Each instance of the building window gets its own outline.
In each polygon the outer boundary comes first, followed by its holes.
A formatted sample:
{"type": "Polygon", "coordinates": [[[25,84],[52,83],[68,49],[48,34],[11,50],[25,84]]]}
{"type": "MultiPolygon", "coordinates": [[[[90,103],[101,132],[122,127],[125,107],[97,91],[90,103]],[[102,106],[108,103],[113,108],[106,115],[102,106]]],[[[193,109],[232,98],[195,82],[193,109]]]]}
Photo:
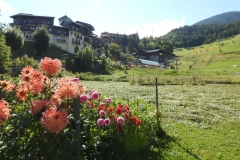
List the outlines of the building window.
{"type": "Polygon", "coordinates": [[[74,38],[72,38],[72,42],[74,42],[74,38]]]}
{"type": "Polygon", "coordinates": [[[48,24],[50,23],[46,21],[42,21],[42,24],[48,24]]]}
{"type": "Polygon", "coordinates": [[[34,27],[30,27],[30,31],[33,32],[35,28],[34,27]]]}
{"type": "Polygon", "coordinates": [[[72,35],[72,32],[70,32],[70,35],[72,35]]]}

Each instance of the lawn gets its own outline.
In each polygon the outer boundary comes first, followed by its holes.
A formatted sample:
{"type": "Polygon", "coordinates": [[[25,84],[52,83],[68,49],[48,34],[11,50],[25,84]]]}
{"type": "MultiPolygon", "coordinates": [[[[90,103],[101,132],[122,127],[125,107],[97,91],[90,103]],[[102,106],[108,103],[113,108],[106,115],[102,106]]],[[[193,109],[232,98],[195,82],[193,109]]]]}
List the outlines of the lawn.
{"type": "MultiPolygon", "coordinates": [[[[159,159],[172,159],[176,160],[183,159],[224,159],[235,160],[240,159],[239,150],[240,152],[240,138],[239,134],[240,128],[240,110],[239,106],[240,102],[239,96],[240,94],[239,85],[211,84],[206,85],[162,85],[158,87],[159,92],[158,96],[159,100],[159,106],[162,116],[161,120],[162,126],[168,135],[172,138],[167,147],[169,149],[163,148],[154,148],[152,149],[159,153],[159,159]]],[[[114,99],[123,99],[129,101],[136,99],[141,99],[143,105],[139,105],[144,107],[144,104],[153,105],[153,115],[155,112],[155,86],[144,86],[130,85],[129,83],[119,82],[96,82],[82,81],[82,84],[86,86],[89,89],[96,89],[103,94],[114,99]]]]}

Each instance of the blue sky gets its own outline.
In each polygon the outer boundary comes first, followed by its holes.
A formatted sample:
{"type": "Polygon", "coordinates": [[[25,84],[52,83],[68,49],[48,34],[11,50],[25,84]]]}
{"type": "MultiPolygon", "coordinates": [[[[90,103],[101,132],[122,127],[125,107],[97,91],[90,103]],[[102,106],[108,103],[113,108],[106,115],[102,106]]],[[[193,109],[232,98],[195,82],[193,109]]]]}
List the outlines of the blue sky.
{"type": "Polygon", "coordinates": [[[163,35],[175,28],[186,25],[191,25],[199,21],[210,17],[219,14],[231,11],[240,11],[239,7],[240,5],[240,0],[165,0],[0,0],[1,17],[0,22],[12,23],[10,16],[20,13],[27,13],[36,15],[49,16],[55,17],[54,22],[58,26],[58,18],[66,15],[74,21],[78,20],[93,25],[95,29],[94,33],[100,36],[100,33],[105,31],[115,33],[124,34],[138,33],[140,37],[149,36],[153,35],[155,38],[163,35]]]}

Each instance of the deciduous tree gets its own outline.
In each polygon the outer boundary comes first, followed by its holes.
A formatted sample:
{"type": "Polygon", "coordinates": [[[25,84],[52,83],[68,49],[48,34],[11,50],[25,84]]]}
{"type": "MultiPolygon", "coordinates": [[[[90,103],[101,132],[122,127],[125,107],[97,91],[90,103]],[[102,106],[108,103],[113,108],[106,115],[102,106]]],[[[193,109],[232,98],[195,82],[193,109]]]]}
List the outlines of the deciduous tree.
{"type": "Polygon", "coordinates": [[[94,63],[94,58],[92,49],[88,47],[84,48],[83,50],[79,50],[77,54],[77,59],[76,57],[75,62],[76,68],[80,71],[90,71],[94,63]]]}
{"type": "Polygon", "coordinates": [[[12,52],[22,48],[24,44],[22,37],[22,35],[21,31],[14,27],[10,27],[10,29],[9,27],[5,33],[6,41],[6,45],[11,47],[11,50],[12,52]]]}
{"type": "Polygon", "coordinates": [[[33,34],[34,36],[34,47],[35,47],[37,52],[36,52],[38,56],[41,56],[41,53],[46,51],[48,47],[50,38],[49,31],[48,31],[46,26],[42,25],[40,26],[38,26],[34,32],[33,34]]]}
{"type": "Polygon", "coordinates": [[[11,49],[10,47],[6,45],[5,38],[3,35],[0,35],[0,73],[5,73],[7,70],[7,68],[9,64],[11,53],[11,49]]]}

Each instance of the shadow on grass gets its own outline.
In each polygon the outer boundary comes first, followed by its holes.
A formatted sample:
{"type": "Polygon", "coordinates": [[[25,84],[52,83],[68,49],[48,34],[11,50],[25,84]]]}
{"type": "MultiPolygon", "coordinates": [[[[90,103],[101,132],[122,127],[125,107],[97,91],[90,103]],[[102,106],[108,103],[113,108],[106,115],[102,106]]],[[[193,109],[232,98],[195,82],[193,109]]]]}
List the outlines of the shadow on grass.
{"type": "Polygon", "coordinates": [[[192,157],[197,160],[201,160],[201,158],[197,156],[197,155],[193,153],[188,149],[180,144],[177,139],[173,137],[168,135],[160,126],[159,128],[156,132],[156,134],[157,140],[156,138],[154,145],[155,143],[154,147],[159,148],[157,157],[151,158],[149,159],[155,159],[153,158],[161,159],[165,159],[167,158],[162,155],[162,151],[167,150],[171,148],[170,145],[170,143],[174,143],[178,146],[184,151],[192,157]]]}
{"type": "Polygon", "coordinates": [[[187,153],[191,156],[197,160],[203,160],[200,158],[195,154],[194,154],[189,150],[180,144],[179,142],[175,141],[176,144],[181,148],[183,148],[181,149],[187,152],[185,153],[187,153]]]}

